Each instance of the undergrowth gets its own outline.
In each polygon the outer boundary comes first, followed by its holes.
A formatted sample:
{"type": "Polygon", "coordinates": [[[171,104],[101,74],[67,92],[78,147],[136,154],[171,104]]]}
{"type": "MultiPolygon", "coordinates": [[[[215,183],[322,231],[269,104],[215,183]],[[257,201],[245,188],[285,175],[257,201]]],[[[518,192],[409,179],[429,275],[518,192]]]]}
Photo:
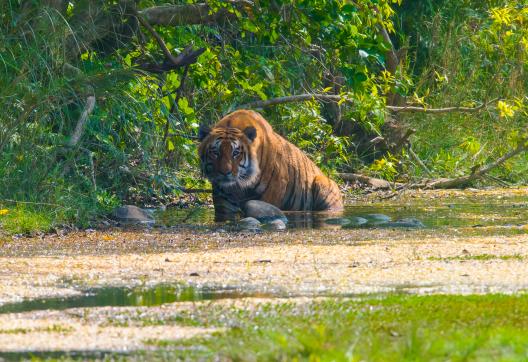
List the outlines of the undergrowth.
{"type": "MultiPolygon", "coordinates": [[[[303,6],[292,6],[288,2],[253,13],[216,2],[211,6],[228,6],[240,22],[156,28],[174,55],[188,45],[205,50],[193,65],[160,74],[143,71],[139,64],[163,60],[158,43],[132,18],[128,2],[85,1],[56,2],[8,0],[0,3],[0,203],[7,202],[11,214],[30,219],[41,213],[40,222],[19,222],[20,226],[2,227],[11,233],[34,228],[48,230],[51,224],[89,225],[120,204],[152,205],[179,203],[182,188],[208,186],[200,178],[196,148],[196,135],[199,123],[212,124],[227,112],[246,102],[309,92],[344,94],[351,102],[342,103],[342,123],[339,128],[330,105],[314,101],[270,107],[262,111],[275,129],[300,147],[327,173],[364,171],[394,181],[408,181],[425,177],[449,177],[463,175],[511,150],[525,136],[528,34],[525,28],[526,6],[509,0],[423,1],[365,1],[354,5],[332,1],[308,2],[303,6]],[[398,115],[398,121],[416,130],[410,142],[426,169],[405,149],[399,153],[366,157],[359,149],[373,140],[362,139],[352,130],[359,130],[373,137],[380,134],[385,118],[385,93],[397,92],[407,103],[429,107],[456,105],[472,106],[497,98],[503,99],[480,113],[434,115],[398,115]],[[378,36],[377,23],[389,29],[396,47],[407,53],[396,75],[385,72],[386,43],[378,36]],[[88,117],[79,143],[69,144],[90,95],[96,98],[95,110],[88,117]],[[99,26],[106,23],[113,24],[107,35],[99,26]],[[64,3],[62,11],[50,4],[64,3]]],[[[528,156],[521,155],[494,170],[482,183],[505,185],[527,183],[528,156]]],[[[137,6],[155,6],[163,2],[151,1],[137,6]]]]}

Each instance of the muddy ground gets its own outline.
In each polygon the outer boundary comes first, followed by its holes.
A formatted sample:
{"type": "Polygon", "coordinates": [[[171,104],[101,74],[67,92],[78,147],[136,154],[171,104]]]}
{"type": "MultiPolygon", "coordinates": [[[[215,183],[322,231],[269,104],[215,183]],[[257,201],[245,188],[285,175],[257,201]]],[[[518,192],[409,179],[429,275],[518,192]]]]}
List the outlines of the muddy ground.
{"type": "MultiPolygon", "coordinates": [[[[302,229],[283,232],[233,233],[179,227],[156,229],[121,229],[93,230],[28,238],[20,237],[4,240],[0,248],[0,305],[35,298],[76,295],[86,288],[113,286],[149,286],[164,283],[183,283],[197,286],[234,287],[268,297],[264,299],[248,298],[236,302],[243,308],[270,301],[269,296],[286,298],[290,301],[311,301],[305,297],[342,295],[349,296],[363,293],[384,292],[441,293],[513,293],[528,289],[528,229],[522,222],[506,225],[483,225],[478,224],[440,230],[428,228],[415,230],[382,228],[362,229],[342,229],[330,226],[324,229],[302,229]]],[[[91,350],[127,350],[145,347],[144,340],[171,336],[175,339],[210,333],[215,330],[174,324],[169,326],[121,325],[109,323],[125,313],[166,313],[184,308],[197,308],[204,305],[234,303],[226,300],[210,302],[174,303],[156,307],[110,307],[0,314],[0,351],[91,350]]],[[[440,203],[445,199],[476,197],[499,199],[505,197],[528,198],[528,188],[461,192],[416,192],[386,202],[412,202],[416,199],[440,203]]],[[[375,199],[360,201],[367,204],[375,199]]]]}

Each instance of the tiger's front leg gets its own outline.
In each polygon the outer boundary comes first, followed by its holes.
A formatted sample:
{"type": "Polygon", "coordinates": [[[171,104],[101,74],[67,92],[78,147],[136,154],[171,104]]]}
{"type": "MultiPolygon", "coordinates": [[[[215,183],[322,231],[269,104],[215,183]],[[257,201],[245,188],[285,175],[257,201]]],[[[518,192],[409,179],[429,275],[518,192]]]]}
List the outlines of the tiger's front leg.
{"type": "Polygon", "coordinates": [[[213,188],[213,201],[215,212],[215,222],[229,221],[236,220],[238,215],[241,211],[239,203],[235,200],[214,187],[213,188]]]}

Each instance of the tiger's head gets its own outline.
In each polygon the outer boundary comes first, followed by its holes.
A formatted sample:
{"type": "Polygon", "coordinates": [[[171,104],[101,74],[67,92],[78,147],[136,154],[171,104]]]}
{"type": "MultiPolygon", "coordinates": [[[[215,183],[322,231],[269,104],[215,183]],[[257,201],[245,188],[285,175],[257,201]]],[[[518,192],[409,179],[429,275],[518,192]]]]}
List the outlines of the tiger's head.
{"type": "Polygon", "coordinates": [[[212,130],[207,127],[201,127],[199,133],[199,139],[201,143],[198,150],[201,162],[202,173],[215,185],[225,190],[239,188],[243,189],[251,187],[257,183],[260,172],[258,164],[255,155],[255,148],[253,144],[257,136],[257,132],[255,127],[249,126],[242,130],[238,128],[230,127],[214,127],[212,130]]]}

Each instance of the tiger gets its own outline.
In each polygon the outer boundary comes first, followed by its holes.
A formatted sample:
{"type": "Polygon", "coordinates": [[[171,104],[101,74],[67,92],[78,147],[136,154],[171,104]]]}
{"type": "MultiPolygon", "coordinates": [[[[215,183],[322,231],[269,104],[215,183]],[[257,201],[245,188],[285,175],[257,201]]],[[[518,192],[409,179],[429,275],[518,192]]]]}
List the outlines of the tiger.
{"type": "Polygon", "coordinates": [[[202,173],[212,184],[215,221],[233,220],[237,218],[244,203],[250,200],[259,200],[274,205],[284,211],[340,211],[344,208],[342,198],[338,185],[324,174],[300,149],[275,132],[261,114],[250,110],[239,110],[225,116],[212,127],[200,126],[198,138],[200,142],[198,149],[202,173]]]}

